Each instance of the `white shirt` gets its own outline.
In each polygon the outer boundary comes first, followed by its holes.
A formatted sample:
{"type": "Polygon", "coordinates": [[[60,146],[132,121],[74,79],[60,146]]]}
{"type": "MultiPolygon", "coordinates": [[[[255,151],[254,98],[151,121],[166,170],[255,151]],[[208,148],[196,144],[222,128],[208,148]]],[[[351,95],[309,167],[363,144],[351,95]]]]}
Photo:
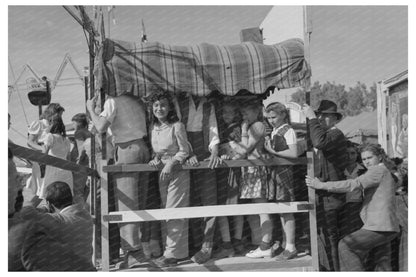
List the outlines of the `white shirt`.
{"type": "MultiPolygon", "coordinates": [[[[198,108],[195,107],[195,104],[191,96],[187,98],[189,98],[189,110],[188,119],[186,127],[187,132],[202,132],[203,126],[203,104],[208,101],[204,96],[199,102],[198,108]]],[[[215,108],[211,103],[211,108],[210,112],[209,123],[210,127],[209,128],[209,150],[211,151],[212,147],[220,143],[218,132],[217,121],[215,115],[215,108]]]]}
{"type": "Polygon", "coordinates": [[[119,143],[128,142],[133,140],[140,139],[147,135],[145,110],[140,100],[134,97],[126,95],[122,95],[117,97],[110,97],[105,101],[104,108],[100,116],[104,117],[111,124],[109,128],[114,136],[114,143],[119,143]]]}

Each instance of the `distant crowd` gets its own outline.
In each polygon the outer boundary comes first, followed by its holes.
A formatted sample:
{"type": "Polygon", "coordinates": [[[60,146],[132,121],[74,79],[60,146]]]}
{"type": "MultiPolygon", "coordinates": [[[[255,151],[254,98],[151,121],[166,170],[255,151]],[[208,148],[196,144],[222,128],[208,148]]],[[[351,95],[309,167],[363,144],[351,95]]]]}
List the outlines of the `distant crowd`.
{"type": "MultiPolygon", "coordinates": [[[[292,127],[289,110],[282,103],[274,102],[265,106],[255,97],[198,97],[186,94],[174,95],[167,92],[159,92],[142,99],[131,95],[107,96],[102,110],[97,104],[97,96],[87,102],[87,112],[72,116],[72,124],[64,124],[62,118],[64,108],[56,103],[49,104],[41,116],[29,126],[27,144],[31,149],[85,166],[90,166],[93,152],[98,169],[105,146],[107,164],[148,164],[158,169],[158,172],[119,172],[111,174],[109,180],[110,210],[129,211],[149,209],[256,203],[285,202],[307,200],[307,188],[314,188],[317,195],[316,208],[319,262],[321,271],[407,271],[407,159],[390,159],[380,145],[372,144],[359,145],[352,142],[335,126],[342,118],[334,101],[322,100],[316,110],[304,104],[302,111],[307,119],[308,138],[301,137],[304,133],[292,127]],[[306,165],[247,166],[239,168],[218,167],[226,160],[266,160],[276,157],[291,159],[306,155],[306,138],[311,140],[315,157],[314,176],[306,176],[306,165]],[[207,161],[208,169],[183,170],[181,165],[199,166],[201,161],[207,161]],[[102,145],[100,133],[107,133],[106,145],[102,145]],[[74,136],[66,135],[69,128],[74,130],[74,136]],[[90,149],[94,138],[96,146],[90,149]]],[[[110,254],[118,269],[126,269],[141,265],[164,268],[177,265],[186,260],[202,265],[210,260],[238,256],[253,258],[272,258],[278,261],[296,259],[302,253],[310,253],[308,216],[289,213],[276,215],[266,214],[157,221],[141,223],[120,223],[117,230],[110,229],[110,236],[118,239],[110,245],[110,254]]],[[[52,166],[32,162],[32,175],[23,186],[18,184],[13,155],[9,150],[9,271],[34,270],[85,271],[96,270],[92,257],[93,235],[93,221],[89,211],[89,196],[91,184],[84,172],[73,172],[52,166]],[[24,201],[16,206],[16,199],[20,189],[24,201]]]]}

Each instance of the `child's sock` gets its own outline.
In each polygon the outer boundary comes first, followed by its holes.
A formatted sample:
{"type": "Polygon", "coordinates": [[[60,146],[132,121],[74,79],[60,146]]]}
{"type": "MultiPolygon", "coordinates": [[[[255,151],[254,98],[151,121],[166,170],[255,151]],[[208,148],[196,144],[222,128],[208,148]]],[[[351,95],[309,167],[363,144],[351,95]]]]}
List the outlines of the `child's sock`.
{"type": "Polygon", "coordinates": [[[262,241],[260,245],[260,250],[264,251],[265,250],[269,249],[270,247],[270,242],[266,242],[262,241]]]}
{"type": "Polygon", "coordinates": [[[287,250],[291,252],[295,251],[296,249],[295,245],[294,244],[286,243],[285,250],[287,250]]]}

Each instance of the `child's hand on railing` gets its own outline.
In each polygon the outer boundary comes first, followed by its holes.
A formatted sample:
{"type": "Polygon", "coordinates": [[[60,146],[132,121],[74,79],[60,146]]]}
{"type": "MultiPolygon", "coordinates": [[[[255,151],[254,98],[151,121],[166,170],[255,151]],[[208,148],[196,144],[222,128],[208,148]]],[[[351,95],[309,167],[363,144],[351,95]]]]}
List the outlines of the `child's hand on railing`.
{"type": "Polygon", "coordinates": [[[195,167],[198,166],[199,166],[199,162],[196,156],[194,155],[190,157],[186,162],[188,164],[195,167]]]}
{"type": "Polygon", "coordinates": [[[223,160],[230,160],[231,159],[230,155],[223,154],[223,156],[222,154],[220,158],[223,160]]]}
{"type": "Polygon", "coordinates": [[[155,157],[155,158],[151,160],[148,164],[151,166],[158,168],[160,166],[161,162],[159,158],[155,157]]]}

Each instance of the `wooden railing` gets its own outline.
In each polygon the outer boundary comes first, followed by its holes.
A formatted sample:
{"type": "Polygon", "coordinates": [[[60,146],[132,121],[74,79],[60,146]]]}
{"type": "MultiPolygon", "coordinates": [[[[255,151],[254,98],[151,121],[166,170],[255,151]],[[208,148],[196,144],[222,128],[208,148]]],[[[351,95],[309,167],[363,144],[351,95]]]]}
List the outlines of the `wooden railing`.
{"type": "Polygon", "coordinates": [[[9,142],[8,146],[11,150],[14,156],[28,160],[56,167],[62,169],[74,172],[83,173],[89,176],[99,177],[97,171],[88,167],[79,165],[73,162],[52,156],[21,146],[17,145],[13,143],[9,142]]]}
{"type": "MultiPolygon", "coordinates": [[[[315,191],[308,188],[308,201],[304,201],[277,203],[247,204],[206,206],[200,207],[191,207],[145,210],[108,212],[108,174],[119,172],[137,172],[156,171],[161,170],[145,164],[107,165],[105,160],[101,160],[102,166],[100,170],[101,182],[101,229],[102,271],[109,271],[110,252],[109,227],[109,223],[125,223],[164,220],[182,218],[194,218],[216,216],[224,216],[245,215],[267,213],[267,214],[280,213],[294,213],[309,212],[309,218],[311,245],[312,265],[313,270],[319,271],[317,240],[316,210],[315,207],[315,191]]],[[[274,166],[285,165],[307,165],[307,174],[314,177],[314,156],[313,152],[308,152],[306,158],[287,159],[283,158],[274,158],[266,160],[226,160],[220,167],[274,166]]],[[[208,162],[204,161],[198,166],[182,165],[182,170],[193,170],[202,169],[211,170],[208,166],[208,162]]]]}

